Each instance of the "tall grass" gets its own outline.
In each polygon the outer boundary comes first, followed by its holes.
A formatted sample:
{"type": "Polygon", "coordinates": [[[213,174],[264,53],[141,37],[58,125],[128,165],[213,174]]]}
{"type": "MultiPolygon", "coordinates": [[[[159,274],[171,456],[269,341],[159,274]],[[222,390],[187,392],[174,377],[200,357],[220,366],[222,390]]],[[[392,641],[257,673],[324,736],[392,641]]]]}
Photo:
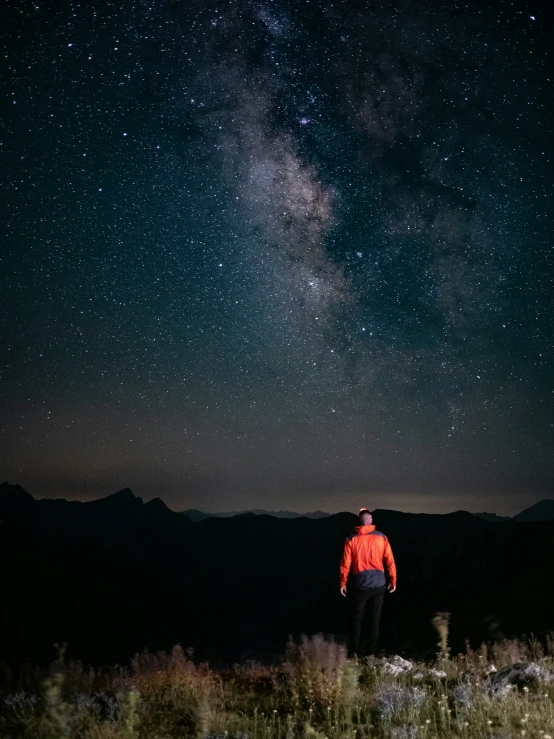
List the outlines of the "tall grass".
{"type": "Polygon", "coordinates": [[[201,739],[292,739],[300,736],[315,739],[378,737],[396,739],[444,737],[502,739],[517,737],[544,739],[554,738],[554,682],[537,681],[495,692],[490,688],[490,676],[515,663],[534,662],[542,668],[542,675],[554,674],[553,643],[506,641],[450,657],[444,620],[441,616],[437,662],[416,664],[393,675],[380,659],[363,664],[347,659],[344,647],[319,635],[289,644],[281,662],[270,665],[252,663],[215,670],[197,663],[178,646],[169,654],[139,654],[127,668],[94,671],[64,660],[61,654],[46,675],[27,666],[15,675],[3,665],[0,671],[0,739],[175,739],[186,736],[201,739]]]}

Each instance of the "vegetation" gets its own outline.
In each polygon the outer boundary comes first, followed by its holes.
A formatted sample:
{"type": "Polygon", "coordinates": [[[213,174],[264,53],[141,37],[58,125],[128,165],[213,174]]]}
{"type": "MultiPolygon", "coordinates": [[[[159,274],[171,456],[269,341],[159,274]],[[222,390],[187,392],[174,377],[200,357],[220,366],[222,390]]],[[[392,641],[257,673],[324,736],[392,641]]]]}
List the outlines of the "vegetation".
{"type": "Polygon", "coordinates": [[[345,737],[378,737],[396,739],[447,737],[499,739],[518,737],[549,739],[554,736],[554,660],[552,643],[510,641],[487,646],[451,658],[448,653],[445,614],[438,615],[439,652],[433,664],[409,663],[400,658],[372,659],[362,663],[347,659],[343,646],[319,636],[303,638],[299,644],[290,643],[281,663],[273,665],[254,663],[218,669],[196,662],[178,646],[169,654],[141,654],[128,667],[94,671],[59,657],[46,674],[26,666],[14,674],[4,665],[0,679],[0,739],[176,739],[181,737],[255,739],[345,737]],[[493,683],[492,677],[501,675],[503,666],[530,662],[534,667],[519,684],[493,683]]]}

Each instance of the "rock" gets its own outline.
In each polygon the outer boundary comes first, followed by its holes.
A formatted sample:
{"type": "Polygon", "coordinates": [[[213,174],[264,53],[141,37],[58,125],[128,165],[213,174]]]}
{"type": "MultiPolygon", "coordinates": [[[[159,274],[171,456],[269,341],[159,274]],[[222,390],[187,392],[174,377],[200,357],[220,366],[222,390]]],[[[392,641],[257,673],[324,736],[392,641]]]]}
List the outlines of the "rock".
{"type": "Polygon", "coordinates": [[[436,679],[446,679],[447,675],[445,671],[436,669],[437,668],[431,668],[428,672],[428,676],[433,678],[436,679]]]}
{"type": "Polygon", "coordinates": [[[521,688],[536,684],[545,684],[554,683],[554,670],[543,666],[533,662],[522,662],[509,665],[496,672],[490,673],[484,683],[484,687],[490,692],[496,694],[507,694],[513,686],[521,688]]]}
{"type": "Polygon", "coordinates": [[[399,666],[394,665],[388,662],[384,662],[381,667],[383,672],[387,674],[393,675],[395,676],[407,672],[399,666]]]}
{"type": "Polygon", "coordinates": [[[397,667],[401,667],[403,671],[408,671],[413,668],[413,664],[409,661],[405,659],[398,655],[395,655],[389,659],[389,663],[397,667]]]}
{"type": "Polygon", "coordinates": [[[390,658],[384,658],[374,662],[374,665],[382,670],[385,674],[398,675],[408,672],[413,669],[413,664],[398,655],[395,655],[390,658]]]}
{"type": "Polygon", "coordinates": [[[419,671],[412,675],[413,679],[418,681],[423,679],[424,677],[423,673],[419,671]]]}

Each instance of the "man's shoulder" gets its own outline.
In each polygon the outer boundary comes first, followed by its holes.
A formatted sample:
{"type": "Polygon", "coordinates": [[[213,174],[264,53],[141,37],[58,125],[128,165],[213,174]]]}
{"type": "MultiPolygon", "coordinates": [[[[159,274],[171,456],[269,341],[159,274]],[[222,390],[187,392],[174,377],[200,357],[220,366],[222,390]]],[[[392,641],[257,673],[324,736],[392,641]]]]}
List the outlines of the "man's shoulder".
{"type": "Polygon", "coordinates": [[[378,530],[374,530],[370,535],[372,536],[376,536],[381,537],[385,539],[387,538],[385,534],[382,532],[378,530]]]}
{"type": "MultiPolygon", "coordinates": [[[[387,536],[382,532],[378,530],[374,530],[368,534],[365,534],[365,536],[372,536],[381,537],[387,540],[387,536]]],[[[362,535],[358,532],[353,530],[346,538],[347,541],[351,541],[356,538],[362,535]]]]}

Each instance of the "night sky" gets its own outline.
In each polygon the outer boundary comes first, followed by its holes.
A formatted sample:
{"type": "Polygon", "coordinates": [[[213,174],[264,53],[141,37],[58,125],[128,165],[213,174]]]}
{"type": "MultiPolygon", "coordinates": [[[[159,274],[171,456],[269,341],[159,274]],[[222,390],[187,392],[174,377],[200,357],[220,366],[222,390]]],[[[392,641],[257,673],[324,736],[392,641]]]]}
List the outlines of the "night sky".
{"type": "Polygon", "coordinates": [[[36,495],[87,500],[130,486],[144,500],[159,495],[174,509],[233,510],[251,508],[341,511],[367,506],[414,511],[488,510],[510,514],[553,494],[554,287],[551,59],[547,55],[553,20],[539,3],[430,1],[280,0],[130,0],[91,2],[4,0],[0,14],[3,35],[2,195],[0,476],[36,495]]]}

